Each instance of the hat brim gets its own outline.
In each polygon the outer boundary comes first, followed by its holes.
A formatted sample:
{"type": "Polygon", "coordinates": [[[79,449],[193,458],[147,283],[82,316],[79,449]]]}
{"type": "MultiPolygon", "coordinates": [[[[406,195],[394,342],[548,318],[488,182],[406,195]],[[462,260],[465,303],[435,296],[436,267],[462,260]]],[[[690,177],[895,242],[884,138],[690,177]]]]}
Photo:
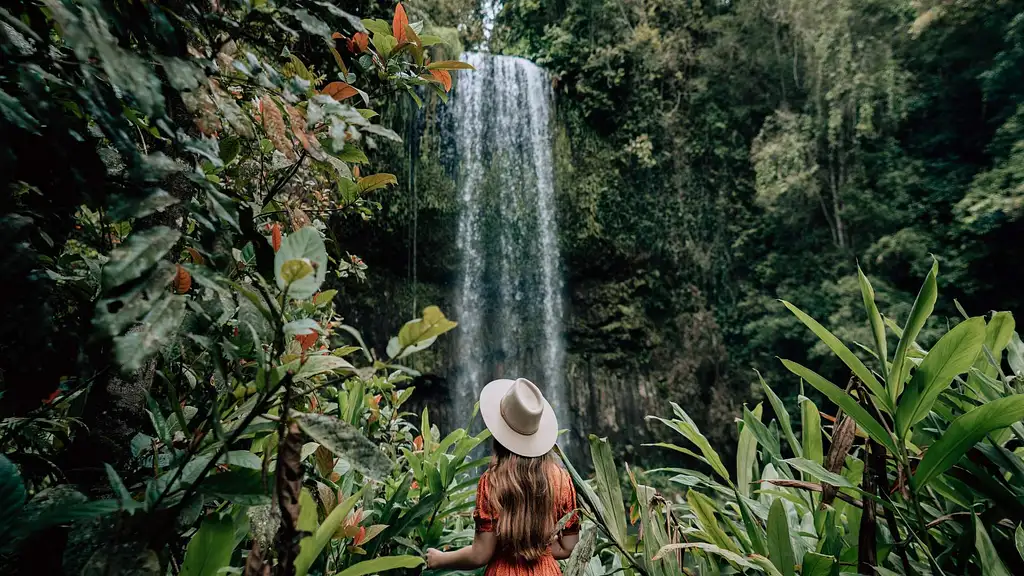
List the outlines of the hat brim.
{"type": "Polygon", "coordinates": [[[480,411],[485,425],[496,441],[513,453],[526,457],[538,457],[547,454],[556,444],[558,433],[558,423],[553,409],[548,401],[544,399],[544,407],[537,432],[531,435],[520,434],[511,428],[505,421],[501,414],[501,400],[516,381],[509,379],[500,379],[489,383],[482,390],[480,396],[480,411]]]}

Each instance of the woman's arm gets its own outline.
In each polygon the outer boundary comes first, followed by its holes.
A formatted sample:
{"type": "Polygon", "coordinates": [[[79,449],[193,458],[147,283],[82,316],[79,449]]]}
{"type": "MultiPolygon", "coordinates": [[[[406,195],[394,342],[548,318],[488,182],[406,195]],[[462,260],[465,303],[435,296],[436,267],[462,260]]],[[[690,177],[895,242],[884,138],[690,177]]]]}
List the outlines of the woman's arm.
{"type": "Polygon", "coordinates": [[[476,532],[472,545],[454,551],[444,552],[431,548],[427,552],[426,562],[429,569],[440,569],[473,570],[487,565],[492,558],[496,545],[496,538],[494,532],[476,532]]]}
{"type": "Polygon", "coordinates": [[[557,560],[563,560],[568,559],[579,540],[579,533],[573,534],[563,534],[552,543],[551,548],[552,556],[557,560]]]}

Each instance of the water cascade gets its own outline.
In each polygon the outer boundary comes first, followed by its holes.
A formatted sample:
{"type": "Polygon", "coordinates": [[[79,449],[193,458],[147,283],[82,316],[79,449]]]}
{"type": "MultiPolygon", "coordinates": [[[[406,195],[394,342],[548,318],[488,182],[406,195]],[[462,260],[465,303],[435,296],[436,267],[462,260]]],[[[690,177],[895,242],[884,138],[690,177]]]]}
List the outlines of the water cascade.
{"type": "Polygon", "coordinates": [[[525,59],[471,52],[461,56],[477,70],[461,73],[448,109],[450,138],[457,168],[459,203],[457,246],[460,258],[458,283],[456,287],[454,316],[458,321],[454,395],[456,414],[468,418],[480,388],[492,378],[523,376],[537,383],[554,406],[562,428],[570,425],[564,389],[563,294],[555,207],[552,150],[552,98],[550,78],[545,71],[525,59]]]}

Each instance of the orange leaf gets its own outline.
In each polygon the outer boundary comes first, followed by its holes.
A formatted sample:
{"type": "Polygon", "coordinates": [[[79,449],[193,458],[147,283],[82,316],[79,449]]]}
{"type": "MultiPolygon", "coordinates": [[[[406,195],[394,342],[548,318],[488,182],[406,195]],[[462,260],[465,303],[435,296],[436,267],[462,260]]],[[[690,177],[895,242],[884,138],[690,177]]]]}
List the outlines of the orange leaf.
{"type": "Polygon", "coordinates": [[[331,39],[341,39],[345,38],[343,35],[338,32],[334,32],[331,37],[333,38],[331,39]]]}
{"type": "Polygon", "coordinates": [[[177,265],[177,272],[174,280],[173,281],[173,288],[176,294],[185,294],[190,290],[191,284],[191,275],[186,269],[179,265],[177,265]]]}
{"type": "Polygon", "coordinates": [[[422,436],[417,436],[413,441],[413,445],[416,452],[422,451],[423,447],[424,441],[422,436]]]}
{"type": "Polygon", "coordinates": [[[186,247],[186,251],[188,252],[193,263],[198,264],[204,264],[204,259],[200,253],[195,249],[191,247],[186,247]]]}
{"type": "Polygon", "coordinates": [[[446,92],[450,92],[452,85],[452,80],[451,76],[448,71],[444,70],[437,69],[433,69],[429,71],[434,78],[442,84],[446,92]]]}
{"type": "Polygon", "coordinates": [[[369,36],[364,32],[358,32],[353,35],[353,40],[358,49],[360,53],[364,52],[368,49],[369,41],[369,36]]]}
{"type": "Polygon", "coordinates": [[[279,223],[275,222],[272,226],[271,230],[271,234],[272,246],[276,253],[280,248],[282,239],[281,234],[281,228],[279,223]]]}
{"type": "Polygon", "coordinates": [[[405,26],[409,24],[408,18],[404,8],[400,2],[396,6],[392,26],[393,35],[399,45],[407,40],[405,29],[405,26]]]}
{"type": "Polygon", "coordinates": [[[364,540],[366,535],[366,531],[365,527],[360,526],[357,533],[353,539],[352,546],[359,546],[364,540]]]}
{"type": "Polygon", "coordinates": [[[358,92],[355,88],[348,84],[343,82],[331,82],[325,86],[321,92],[321,94],[327,95],[338,101],[344,100],[358,94],[358,92]]]}
{"type": "Polygon", "coordinates": [[[318,338],[318,334],[316,332],[312,332],[309,334],[304,334],[296,335],[295,338],[299,343],[302,351],[305,352],[315,344],[318,338]]]}

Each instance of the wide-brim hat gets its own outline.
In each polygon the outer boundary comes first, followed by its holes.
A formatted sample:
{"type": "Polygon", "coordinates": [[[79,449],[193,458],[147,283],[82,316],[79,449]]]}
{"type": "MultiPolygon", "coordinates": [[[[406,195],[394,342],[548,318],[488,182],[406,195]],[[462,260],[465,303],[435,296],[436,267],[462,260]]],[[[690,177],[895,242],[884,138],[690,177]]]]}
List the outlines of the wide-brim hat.
{"type": "Polygon", "coordinates": [[[558,434],[558,424],[554,411],[537,386],[526,378],[519,378],[515,380],[505,379],[495,380],[486,385],[480,395],[480,411],[485,424],[496,441],[513,453],[526,457],[538,457],[547,454],[555,445],[558,434]]]}

